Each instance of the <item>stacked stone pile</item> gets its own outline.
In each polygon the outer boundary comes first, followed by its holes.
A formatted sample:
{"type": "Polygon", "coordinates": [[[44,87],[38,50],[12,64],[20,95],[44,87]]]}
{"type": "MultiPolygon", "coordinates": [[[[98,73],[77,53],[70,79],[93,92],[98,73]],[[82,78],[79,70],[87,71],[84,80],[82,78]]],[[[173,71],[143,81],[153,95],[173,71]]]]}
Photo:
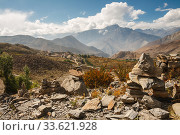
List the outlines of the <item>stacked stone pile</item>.
{"type": "Polygon", "coordinates": [[[165,82],[157,78],[160,77],[162,72],[162,69],[158,67],[155,67],[154,64],[153,59],[148,55],[144,53],[143,53],[140,58],[138,62],[134,67],[130,73],[129,74],[130,81],[127,82],[129,89],[128,87],[127,93],[133,96],[134,97],[141,97],[146,94],[144,92],[147,90],[153,90],[154,97],[155,96],[160,97],[164,97],[168,96],[166,91],[165,90],[165,82]]]}
{"type": "Polygon", "coordinates": [[[40,90],[40,94],[49,94],[54,92],[63,93],[64,93],[64,90],[60,85],[58,81],[54,80],[51,82],[50,83],[47,79],[43,79],[42,84],[42,86],[40,90]]]}

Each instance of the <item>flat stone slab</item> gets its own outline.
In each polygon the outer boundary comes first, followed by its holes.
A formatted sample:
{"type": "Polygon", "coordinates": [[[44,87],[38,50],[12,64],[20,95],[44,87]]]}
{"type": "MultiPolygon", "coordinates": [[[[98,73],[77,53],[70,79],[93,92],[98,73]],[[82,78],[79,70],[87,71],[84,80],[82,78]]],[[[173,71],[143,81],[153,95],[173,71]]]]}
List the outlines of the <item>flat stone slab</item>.
{"type": "Polygon", "coordinates": [[[154,116],[160,119],[168,118],[169,114],[169,112],[160,108],[156,108],[149,110],[154,116]]]}
{"type": "Polygon", "coordinates": [[[100,100],[97,98],[90,100],[82,107],[82,110],[87,111],[95,111],[100,109],[101,107],[100,100]]]}
{"type": "Polygon", "coordinates": [[[176,103],[172,105],[172,108],[175,113],[179,118],[180,116],[180,103],[176,103]]]}

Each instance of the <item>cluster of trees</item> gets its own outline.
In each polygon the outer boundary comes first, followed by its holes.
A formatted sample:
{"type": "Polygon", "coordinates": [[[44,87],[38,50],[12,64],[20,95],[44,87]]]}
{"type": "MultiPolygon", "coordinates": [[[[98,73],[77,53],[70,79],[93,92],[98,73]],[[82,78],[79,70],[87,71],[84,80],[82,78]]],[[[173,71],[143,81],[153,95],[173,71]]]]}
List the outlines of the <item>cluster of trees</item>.
{"type": "Polygon", "coordinates": [[[24,85],[27,90],[29,90],[31,88],[32,84],[30,81],[30,79],[29,74],[30,76],[30,71],[27,65],[26,67],[25,65],[24,69],[24,73],[22,75],[15,77],[12,72],[13,72],[13,57],[7,53],[3,52],[0,56],[0,76],[4,78],[3,79],[5,86],[5,92],[9,94],[12,94],[17,93],[17,90],[22,88],[24,85]]]}

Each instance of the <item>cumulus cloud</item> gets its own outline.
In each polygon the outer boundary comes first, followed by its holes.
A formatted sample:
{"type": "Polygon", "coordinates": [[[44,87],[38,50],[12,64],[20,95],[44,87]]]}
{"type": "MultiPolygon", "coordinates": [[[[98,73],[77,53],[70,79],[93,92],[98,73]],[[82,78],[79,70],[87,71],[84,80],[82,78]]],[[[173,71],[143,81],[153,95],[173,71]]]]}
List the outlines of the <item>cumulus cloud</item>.
{"type": "MultiPolygon", "coordinates": [[[[19,34],[36,36],[37,37],[42,37],[46,35],[54,35],[62,33],[71,33],[83,31],[93,29],[100,29],[110,25],[117,24],[122,27],[126,27],[135,29],[138,28],[146,29],[149,28],[159,28],[176,27],[180,26],[180,8],[176,9],[172,9],[169,11],[162,17],[158,19],[157,19],[150,23],[144,22],[138,22],[139,16],[145,14],[145,12],[139,9],[135,9],[133,6],[129,6],[126,2],[112,2],[111,4],[107,4],[103,9],[102,7],[101,12],[100,12],[93,16],[84,17],[80,17],[74,18],[62,23],[63,24],[47,23],[46,23],[42,21],[48,18],[47,16],[34,21],[30,21],[29,17],[33,15],[33,12],[25,12],[9,10],[9,9],[2,11],[0,9],[0,36],[4,35],[8,36],[9,35],[17,35],[19,34]]],[[[166,7],[167,5],[168,4],[163,5],[166,7]]]]}
{"type": "Polygon", "coordinates": [[[176,8],[178,9],[173,9],[167,12],[167,14],[166,14],[162,17],[155,20],[151,23],[144,22],[140,22],[133,25],[132,28],[140,28],[144,29],[153,28],[157,29],[162,28],[166,28],[164,29],[175,27],[180,27],[180,8],[176,8]]]}
{"type": "Polygon", "coordinates": [[[171,8],[167,8],[167,9],[165,8],[169,5],[166,3],[165,2],[163,8],[159,7],[154,10],[157,11],[169,11],[173,9],[171,8]]]}
{"type": "MultiPolygon", "coordinates": [[[[82,31],[91,29],[96,28],[103,28],[110,25],[114,24],[118,24],[123,27],[124,27],[128,24],[132,23],[133,21],[138,19],[140,14],[141,15],[145,13],[145,12],[139,9],[137,11],[133,6],[129,6],[125,1],[125,3],[121,2],[114,2],[110,4],[107,4],[103,9],[102,7],[101,12],[96,14],[97,15],[86,17],[79,17],[71,19],[66,22],[62,24],[46,23],[42,22],[43,20],[47,18],[48,17],[44,17],[40,19],[33,22],[28,20],[29,16],[30,16],[34,13],[32,12],[22,12],[9,10],[1,11],[0,14],[0,35],[10,35],[21,34],[36,35],[41,36],[39,35],[52,34],[57,34],[61,32],[64,33],[68,32],[69,33],[82,31]]],[[[83,15],[86,12],[82,12],[83,15]]]]}

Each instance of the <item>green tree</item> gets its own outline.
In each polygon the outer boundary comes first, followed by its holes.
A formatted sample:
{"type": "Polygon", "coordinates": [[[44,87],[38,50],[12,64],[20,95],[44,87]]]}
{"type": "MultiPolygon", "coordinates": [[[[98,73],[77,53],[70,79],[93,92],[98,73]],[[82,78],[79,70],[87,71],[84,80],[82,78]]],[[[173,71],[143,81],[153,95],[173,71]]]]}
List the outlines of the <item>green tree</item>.
{"type": "Polygon", "coordinates": [[[0,57],[0,72],[2,77],[4,77],[5,91],[8,93],[16,93],[17,91],[17,87],[16,80],[12,73],[13,67],[13,60],[12,56],[7,53],[3,52],[1,56],[0,57]]]}
{"type": "Polygon", "coordinates": [[[24,68],[23,67],[24,71],[24,75],[23,79],[24,77],[24,82],[27,90],[29,90],[31,87],[32,83],[30,81],[30,70],[28,66],[26,64],[24,68]]]}

